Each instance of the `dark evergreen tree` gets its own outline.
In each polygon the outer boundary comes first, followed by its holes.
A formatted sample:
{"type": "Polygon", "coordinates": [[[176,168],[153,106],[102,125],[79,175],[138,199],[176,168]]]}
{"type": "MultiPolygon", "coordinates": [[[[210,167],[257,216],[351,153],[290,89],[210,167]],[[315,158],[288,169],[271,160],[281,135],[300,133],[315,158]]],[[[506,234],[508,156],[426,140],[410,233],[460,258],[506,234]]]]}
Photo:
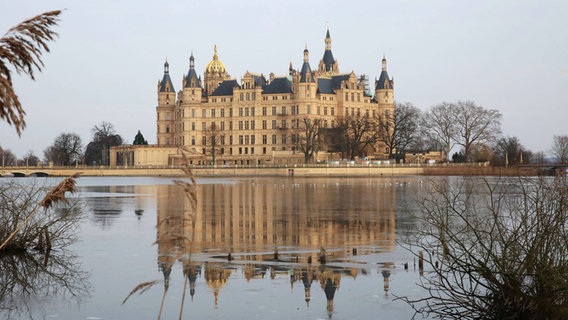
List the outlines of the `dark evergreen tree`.
{"type": "Polygon", "coordinates": [[[137,133],[133,142],[133,145],[147,145],[148,143],[144,138],[139,129],[137,133]]]}

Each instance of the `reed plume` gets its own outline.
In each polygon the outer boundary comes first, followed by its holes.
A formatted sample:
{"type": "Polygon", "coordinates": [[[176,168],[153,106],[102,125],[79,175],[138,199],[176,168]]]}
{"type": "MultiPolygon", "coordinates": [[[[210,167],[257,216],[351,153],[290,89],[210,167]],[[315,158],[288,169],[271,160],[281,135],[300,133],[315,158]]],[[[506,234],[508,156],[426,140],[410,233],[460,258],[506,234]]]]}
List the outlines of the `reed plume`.
{"type": "MultiPolygon", "coordinates": [[[[34,209],[30,211],[23,221],[21,221],[13,231],[4,241],[0,246],[0,252],[5,248],[14,237],[39,210],[40,208],[44,208],[46,211],[53,207],[57,203],[63,202],[67,203],[67,199],[65,196],[66,192],[74,193],[76,190],[76,178],[80,175],[77,173],[70,177],[63,179],[57,186],[50,190],[34,209]]],[[[49,239],[49,235],[45,235],[46,230],[42,232],[44,232],[45,237],[41,239],[45,240],[49,239]]],[[[49,246],[51,245],[47,244],[49,246]]]]}
{"type": "Polygon", "coordinates": [[[7,122],[9,125],[13,125],[19,136],[25,127],[25,112],[13,87],[11,71],[8,66],[11,65],[18,74],[26,74],[33,80],[35,80],[34,70],[41,72],[44,65],[42,58],[43,52],[49,52],[48,42],[53,40],[59,35],[50,29],[60,21],[58,17],[61,11],[57,10],[43,13],[25,21],[10,29],[0,40],[0,118],[7,122]]]}

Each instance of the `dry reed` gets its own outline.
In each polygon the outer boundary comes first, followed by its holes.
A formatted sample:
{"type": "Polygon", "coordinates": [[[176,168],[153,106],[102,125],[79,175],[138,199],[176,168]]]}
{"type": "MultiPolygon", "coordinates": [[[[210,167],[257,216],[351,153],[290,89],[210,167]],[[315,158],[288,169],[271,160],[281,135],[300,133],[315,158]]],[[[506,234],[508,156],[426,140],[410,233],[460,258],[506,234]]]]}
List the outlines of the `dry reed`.
{"type": "MultiPolygon", "coordinates": [[[[179,149],[182,156],[182,169],[189,181],[183,180],[174,180],[175,184],[183,188],[184,196],[188,201],[190,205],[188,209],[184,210],[183,223],[180,225],[170,226],[166,233],[162,235],[156,240],[155,244],[163,242],[174,243],[176,249],[171,253],[172,257],[169,261],[163,268],[168,270],[178,260],[187,255],[188,262],[191,262],[192,246],[194,241],[195,227],[195,220],[197,205],[197,183],[186,155],[189,151],[183,147],[179,149]],[[187,222],[191,223],[191,233],[189,236],[183,233],[179,233],[184,230],[183,225],[187,222]]],[[[164,282],[161,280],[155,280],[142,283],[135,287],[123,301],[122,304],[126,303],[129,298],[136,293],[142,294],[156,284],[164,282]]],[[[180,304],[179,319],[182,319],[186,290],[188,279],[188,272],[184,277],[184,287],[180,304]]],[[[157,319],[161,318],[165,300],[168,290],[168,286],[165,286],[157,319]]],[[[166,219],[158,220],[156,227],[158,229],[165,228],[164,224],[168,225],[166,219]]]]}
{"type": "MultiPolygon", "coordinates": [[[[34,209],[30,211],[27,215],[4,241],[0,246],[0,252],[4,249],[14,237],[39,210],[40,208],[44,208],[46,211],[53,207],[57,203],[63,202],[67,203],[67,199],[64,195],[68,192],[73,193],[76,191],[76,180],[78,173],[72,176],[64,179],[54,188],[50,190],[34,209]]],[[[41,240],[49,241],[49,234],[45,235],[41,240]]],[[[45,243],[45,246],[51,247],[51,243],[45,243]]],[[[48,231],[41,230],[45,233],[48,231]]]]}
{"type": "Polygon", "coordinates": [[[49,52],[48,42],[53,40],[58,34],[50,29],[57,24],[61,11],[57,10],[43,13],[27,20],[12,28],[0,39],[0,118],[7,122],[9,125],[13,125],[19,136],[25,127],[25,112],[13,87],[11,71],[8,66],[10,65],[15,69],[18,74],[25,74],[35,81],[34,69],[40,72],[44,65],[41,58],[44,51],[49,52]]]}

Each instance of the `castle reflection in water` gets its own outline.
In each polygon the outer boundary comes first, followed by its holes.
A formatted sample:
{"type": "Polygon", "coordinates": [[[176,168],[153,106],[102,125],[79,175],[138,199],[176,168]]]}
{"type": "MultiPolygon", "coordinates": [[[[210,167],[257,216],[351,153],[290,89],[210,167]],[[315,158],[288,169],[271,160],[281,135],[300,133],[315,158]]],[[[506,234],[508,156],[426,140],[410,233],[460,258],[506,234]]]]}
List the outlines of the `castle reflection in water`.
{"type": "MultiPolygon", "coordinates": [[[[242,272],[242,277],[249,281],[268,278],[289,277],[291,288],[300,284],[304,291],[305,302],[309,305],[313,286],[320,286],[326,297],[328,311],[332,312],[335,293],[340,286],[342,277],[357,277],[360,272],[366,273],[359,263],[345,264],[356,255],[360,256],[375,250],[391,251],[395,248],[395,229],[396,189],[389,180],[357,179],[316,179],[302,180],[291,178],[278,179],[263,179],[239,180],[208,184],[206,178],[197,187],[197,209],[193,212],[182,187],[175,185],[158,185],[157,226],[158,267],[163,274],[165,289],[169,286],[173,266],[176,262],[182,264],[183,276],[189,283],[189,291],[192,297],[196,294],[196,283],[201,277],[213,293],[215,306],[219,304],[219,296],[233,272],[242,272]]],[[[383,272],[384,290],[388,290],[388,270],[383,272]]],[[[388,262],[384,268],[389,269],[388,262]]]]}

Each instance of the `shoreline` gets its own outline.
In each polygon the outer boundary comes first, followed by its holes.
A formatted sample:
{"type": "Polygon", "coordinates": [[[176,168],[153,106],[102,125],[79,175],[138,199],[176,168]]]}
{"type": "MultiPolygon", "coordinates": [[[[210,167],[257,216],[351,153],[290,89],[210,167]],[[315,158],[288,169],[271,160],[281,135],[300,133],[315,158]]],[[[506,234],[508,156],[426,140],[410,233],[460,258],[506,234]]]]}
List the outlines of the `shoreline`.
{"type": "MultiPolygon", "coordinates": [[[[375,166],[297,166],[275,167],[192,167],[193,175],[203,177],[262,176],[274,176],[323,177],[330,176],[347,177],[370,176],[381,177],[413,175],[436,176],[464,176],[468,175],[491,176],[534,176],[546,174],[544,169],[536,167],[494,167],[475,164],[467,165],[408,165],[375,166]]],[[[64,177],[76,174],[83,176],[156,176],[181,177],[185,175],[180,167],[94,167],[81,166],[77,167],[6,167],[0,168],[0,177],[52,176],[57,177],[64,177]]]]}

